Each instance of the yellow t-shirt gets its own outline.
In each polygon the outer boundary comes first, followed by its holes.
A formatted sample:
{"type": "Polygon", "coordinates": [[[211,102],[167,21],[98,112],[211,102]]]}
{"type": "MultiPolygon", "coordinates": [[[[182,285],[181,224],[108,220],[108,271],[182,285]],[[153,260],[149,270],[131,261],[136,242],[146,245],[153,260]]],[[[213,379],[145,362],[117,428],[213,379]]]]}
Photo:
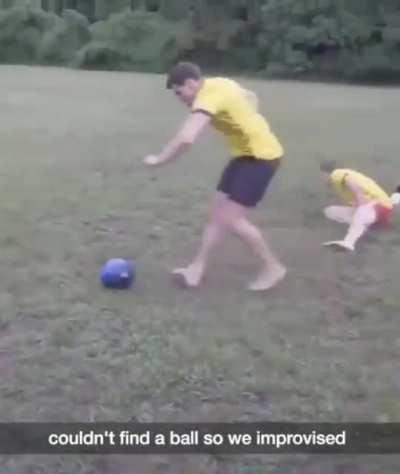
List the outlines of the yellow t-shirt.
{"type": "Polygon", "coordinates": [[[376,200],[381,204],[389,208],[393,207],[391,200],[387,193],[374,181],[370,178],[360,173],[350,169],[336,169],[331,174],[331,181],[339,195],[348,205],[355,205],[355,199],[353,194],[349,188],[346,185],[344,181],[346,177],[349,177],[357,183],[357,184],[362,190],[366,198],[370,200],[376,200]]]}
{"type": "Polygon", "coordinates": [[[280,158],[284,153],[283,147],[270,129],[269,125],[263,116],[259,114],[247,96],[244,89],[236,82],[228,78],[206,78],[202,87],[198,93],[192,106],[192,111],[202,111],[212,116],[211,124],[219,131],[223,133],[228,140],[233,157],[242,156],[252,156],[258,159],[270,160],[280,158]]]}

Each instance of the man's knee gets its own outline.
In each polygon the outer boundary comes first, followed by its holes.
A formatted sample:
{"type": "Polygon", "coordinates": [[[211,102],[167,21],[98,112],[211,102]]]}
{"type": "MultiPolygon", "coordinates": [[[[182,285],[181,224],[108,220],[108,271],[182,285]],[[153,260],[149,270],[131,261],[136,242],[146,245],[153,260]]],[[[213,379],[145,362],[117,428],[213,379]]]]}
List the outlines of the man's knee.
{"type": "Polygon", "coordinates": [[[211,206],[209,216],[209,220],[214,223],[222,223],[224,211],[228,198],[225,194],[221,192],[217,192],[214,197],[211,206]]]}
{"type": "Polygon", "coordinates": [[[361,225],[368,227],[369,226],[373,224],[377,221],[377,214],[375,209],[375,205],[373,203],[369,203],[365,205],[360,207],[359,207],[354,216],[354,220],[361,225]]]}
{"type": "Polygon", "coordinates": [[[353,218],[354,212],[351,207],[341,206],[329,206],[324,209],[324,213],[326,217],[330,220],[340,223],[346,224],[350,224],[353,218]]]}
{"type": "Polygon", "coordinates": [[[222,210],[217,210],[212,214],[211,218],[211,222],[216,226],[223,228],[228,228],[232,229],[236,226],[236,222],[238,218],[228,212],[220,211],[222,210]]]}
{"type": "Polygon", "coordinates": [[[338,217],[338,214],[335,206],[329,206],[324,209],[324,214],[327,219],[336,221],[338,217]]]}
{"type": "Polygon", "coordinates": [[[245,208],[239,204],[235,203],[226,196],[217,196],[212,206],[211,219],[213,222],[217,223],[226,227],[234,227],[238,224],[236,223],[245,216],[246,212],[245,208]]]}

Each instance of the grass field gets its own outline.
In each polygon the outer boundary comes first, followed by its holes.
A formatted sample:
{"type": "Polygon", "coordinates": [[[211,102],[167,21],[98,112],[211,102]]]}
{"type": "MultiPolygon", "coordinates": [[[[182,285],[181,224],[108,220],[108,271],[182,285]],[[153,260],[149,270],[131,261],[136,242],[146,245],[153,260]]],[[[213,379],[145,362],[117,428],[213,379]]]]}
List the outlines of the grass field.
{"type": "MultiPolygon", "coordinates": [[[[260,97],[263,109],[288,152],[284,164],[256,218],[289,268],[288,279],[267,295],[251,295],[244,289],[257,270],[253,257],[233,237],[216,254],[205,286],[193,292],[174,287],[167,274],[175,266],[187,263],[197,246],[213,188],[228,156],[222,139],[212,133],[180,161],[159,169],[146,169],[140,161],[146,153],[157,152],[184,118],[184,110],[164,88],[163,76],[2,66],[0,70],[0,223],[0,412],[2,421],[193,421],[269,420],[312,421],[400,421],[400,349],[399,314],[400,215],[391,231],[371,234],[354,255],[337,254],[320,247],[324,240],[342,237],[344,229],[325,221],[321,209],[335,200],[320,179],[318,165],[322,159],[337,159],[374,177],[391,191],[400,181],[399,89],[390,89],[244,80],[260,97]],[[107,258],[121,256],[136,260],[137,281],[132,290],[116,293],[102,289],[98,282],[98,269],[107,258]]],[[[183,457],[81,457],[29,456],[0,459],[0,474],[202,474],[394,474],[399,472],[400,457],[301,456],[183,457]]]]}

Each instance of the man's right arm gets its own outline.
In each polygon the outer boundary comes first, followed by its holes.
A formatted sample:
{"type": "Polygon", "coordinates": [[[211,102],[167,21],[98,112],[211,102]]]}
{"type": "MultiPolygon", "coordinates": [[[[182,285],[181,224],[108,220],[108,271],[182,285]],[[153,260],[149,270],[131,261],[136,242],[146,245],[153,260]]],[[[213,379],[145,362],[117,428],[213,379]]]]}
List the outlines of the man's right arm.
{"type": "Polygon", "coordinates": [[[202,113],[191,113],[183,125],[170,142],[168,142],[161,152],[157,155],[149,155],[144,158],[145,165],[160,165],[177,158],[185,152],[198,138],[202,132],[208,125],[211,119],[209,115],[202,113]]]}

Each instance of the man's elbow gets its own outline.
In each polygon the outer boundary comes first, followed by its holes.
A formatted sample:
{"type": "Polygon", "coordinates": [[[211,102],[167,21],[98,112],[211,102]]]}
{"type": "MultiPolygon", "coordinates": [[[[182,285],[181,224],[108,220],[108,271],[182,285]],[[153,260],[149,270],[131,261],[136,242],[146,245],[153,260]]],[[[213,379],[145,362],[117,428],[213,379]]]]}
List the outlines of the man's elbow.
{"type": "Polygon", "coordinates": [[[179,137],[179,142],[185,147],[189,147],[195,143],[196,138],[193,134],[189,134],[185,133],[186,134],[181,134],[179,137]]]}

